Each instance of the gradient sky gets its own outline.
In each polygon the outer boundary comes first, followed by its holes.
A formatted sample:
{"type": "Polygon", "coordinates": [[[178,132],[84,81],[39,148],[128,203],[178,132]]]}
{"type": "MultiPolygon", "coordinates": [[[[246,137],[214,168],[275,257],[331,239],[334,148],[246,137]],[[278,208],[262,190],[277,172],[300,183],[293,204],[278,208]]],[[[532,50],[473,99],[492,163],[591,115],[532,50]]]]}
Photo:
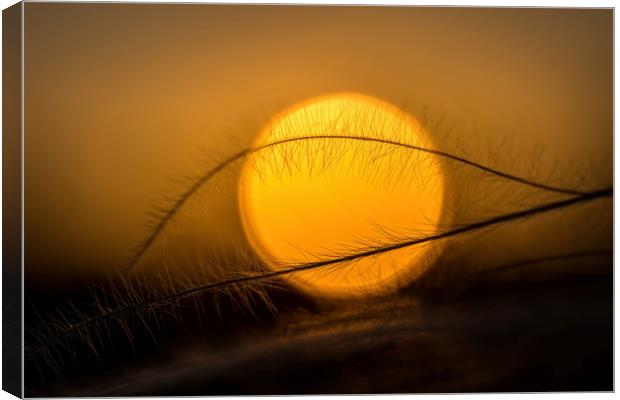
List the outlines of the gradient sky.
{"type": "MultiPolygon", "coordinates": [[[[25,8],[25,257],[27,282],[35,287],[100,275],[125,262],[142,237],[148,209],[163,196],[179,193],[168,179],[198,173],[206,152],[222,159],[242,146],[247,146],[274,112],[308,98],[339,91],[359,92],[384,99],[435,125],[449,141],[441,145],[514,172],[516,158],[542,172],[553,166],[561,185],[575,183],[576,171],[587,171],[593,187],[609,184],[612,174],[612,44],[613,14],[611,10],[271,6],[26,3],[25,8]]],[[[233,235],[236,229],[234,202],[218,214],[218,229],[205,228],[205,235],[233,235]]]]}

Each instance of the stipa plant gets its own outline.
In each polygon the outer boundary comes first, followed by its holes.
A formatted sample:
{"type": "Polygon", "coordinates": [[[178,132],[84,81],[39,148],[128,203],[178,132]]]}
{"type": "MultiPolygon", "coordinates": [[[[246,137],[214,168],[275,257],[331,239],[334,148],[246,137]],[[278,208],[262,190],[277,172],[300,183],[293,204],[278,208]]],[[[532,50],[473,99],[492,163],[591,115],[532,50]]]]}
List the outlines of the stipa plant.
{"type": "MultiPolygon", "coordinates": [[[[454,240],[460,240],[474,233],[486,231],[500,225],[581,206],[612,197],[613,191],[611,187],[587,191],[556,186],[501,170],[449,152],[424,147],[381,134],[315,134],[290,136],[239,151],[208,169],[193,181],[168,208],[161,209],[154,215],[155,223],[129,263],[130,274],[125,269],[111,277],[109,283],[93,288],[91,301],[86,306],[70,305],[54,314],[41,317],[41,323],[29,329],[26,356],[43,368],[51,367],[61,374],[66,362],[78,363],[84,349],[96,358],[122,335],[132,347],[136,332],[145,333],[155,341],[168,326],[187,323],[188,313],[198,320],[225,301],[237,303],[240,309],[251,313],[260,302],[273,313],[277,313],[277,306],[271,297],[274,290],[291,290],[286,278],[304,271],[314,271],[318,274],[339,271],[345,273],[355,268],[357,262],[398,250],[454,240]],[[276,269],[269,269],[249,250],[240,245],[235,252],[198,253],[184,262],[157,254],[144,265],[140,265],[161,240],[175,244],[167,237],[174,234],[174,222],[193,200],[209,201],[209,186],[244,160],[253,163],[254,168],[272,168],[284,159],[288,168],[280,173],[295,174],[302,170],[325,174],[343,152],[352,152],[369,161],[363,173],[373,172],[371,179],[385,180],[381,173],[395,168],[381,168],[381,162],[390,163],[390,154],[397,152],[409,154],[411,160],[399,166],[403,176],[414,172],[422,157],[476,171],[481,176],[492,176],[499,179],[488,184],[490,190],[515,191],[515,187],[527,187],[528,203],[536,203],[465,223],[453,220],[431,235],[423,232],[386,234],[384,240],[359,238],[357,245],[342,249],[329,249],[324,254],[312,255],[313,262],[289,262],[276,269]],[[159,264],[153,280],[153,272],[148,270],[153,260],[159,264]]],[[[588,254],[569,252],[554,257],[599,256],[601,249],[596,249],[588,254]]],[[[526,260],[521,265],[532,263],[526,260]]]]}
{"type": "MultiPolygon", "coordinates": [[[[414,153],[424,153],[442,158],[471,167],[492,175],[534,188],[550,192],[567,195],[581,195],[588,192],[575,189],[558,187],[522,177],[486,166],[459,156],[453,155],[442,151],[425,148],[392,140],[370,137],[347,135],[317,135],[288,138],[252,148],[246,148],[221,162],[194,181],[186,191],[167,209],[156,209],[154,215],[158,217],[158,221],[146,238],[137,248],[136,252],[128,264],[128,269],[133,269],[141,260],[144,255],[153,245],[158,238],[162,234],[178,212],[188,201],[196,193],[216,176],[224,171],[227,167],[256,153],[264,152],[293,144],[301,144],[304,151],[299,153],[300,146],[295,146],[294,154],[308,154],[304,158],[308,160],[315,160],[317,148],[327,149],[331,152],[333,148],[327,147],[329,142],[336,141],[370,143],[372,146],[365,146],[377,152],[386,151],[392,151],[396,148],[404,149],[414,153]],[[307,143],[317,143],[315,147],[311,148],[302,145],[307,143]]],[[[324,151],[322,155],[331,161],[334,154],[326,155],[324,151]]],[[[296,166],[292,159],[290,165],[296,166]]],[[[279,154],[285,156],[290,153],[279,154]]],[[[330,164],[323,162],[324,166],[330,164]]]]}

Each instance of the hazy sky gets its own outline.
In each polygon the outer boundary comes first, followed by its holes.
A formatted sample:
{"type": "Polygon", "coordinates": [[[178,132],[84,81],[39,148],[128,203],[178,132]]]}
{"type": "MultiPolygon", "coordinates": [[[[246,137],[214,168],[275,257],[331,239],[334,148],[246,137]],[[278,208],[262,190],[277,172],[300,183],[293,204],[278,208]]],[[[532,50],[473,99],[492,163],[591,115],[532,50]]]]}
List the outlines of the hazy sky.
{"type": "MultiPolygon", "coordinates": [[[[148,210],[163,196],[179,193],[168,179],[198,173],[206,151],[220,159],[249,144],[271,114],[302,100],[331,92],[350,91],[372,95],[406,108],[416,117],[425,116],[449,134],[451,141],[475,159],[481,144],[489,155],[501,145],[510,150],[489,161],[510,171],[512,158],[521,157],[543,170],[552,164],[569,186],[577,170],[590,171],[595,185],[612,182],[612,42],[613,15],[611,10],[255,6],[26,3],[25,8],[25,225],[26,277],[31,284],[44,285],[53,277],[60,281],[108,271],[112,265],[122,265],[142,238],[148,210]]],[[[219,214],[221,225],[235,215],[232,205],[219,214]]]]}

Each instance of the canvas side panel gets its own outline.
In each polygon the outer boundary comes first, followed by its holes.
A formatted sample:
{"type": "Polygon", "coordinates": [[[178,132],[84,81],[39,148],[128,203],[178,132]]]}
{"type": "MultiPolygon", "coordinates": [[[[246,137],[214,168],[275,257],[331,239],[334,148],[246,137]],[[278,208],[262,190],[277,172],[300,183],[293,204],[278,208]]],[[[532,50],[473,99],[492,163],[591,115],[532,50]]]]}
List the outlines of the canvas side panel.
{"type": "Polygon", "coordinates": [[[2,306],[3,330],[2,334],[3,348],[3,372],[2,389],[18,397],[22,397],[22,290],[22,254],[21,250],[22,240],[22,206],[21,178],[22,168],[22,126],[21,110],[22,104],[22,67],[21,62],[22,42],[22,2],[3,10],[2,14],[3,66],[2,82],[3,112],[2,124],[3,132],[2,191],[3,223],[2,228],[3,236],[2,247],[3,251],[2,268],[3,302],[2,306]]]}

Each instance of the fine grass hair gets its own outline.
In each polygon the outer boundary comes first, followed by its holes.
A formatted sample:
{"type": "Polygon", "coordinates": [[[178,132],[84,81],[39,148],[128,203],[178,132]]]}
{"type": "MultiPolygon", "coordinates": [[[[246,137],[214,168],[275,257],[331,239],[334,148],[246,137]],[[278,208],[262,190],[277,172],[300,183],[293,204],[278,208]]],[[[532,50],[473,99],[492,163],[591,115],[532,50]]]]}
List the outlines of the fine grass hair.
{"type": "MultiPolygon", "coordinates": [[[[78,363],[84,351],[96,359],[103,359],[105,351],[122,336],[133,348],[137,331],[143,332],[155,343],[170,324],[180,326],[219,312],[222,302],[232,302],[237,309],[251,315],[259,304],[273,315],[279,314],[279,304],[273,300],[273,292],[294,291],[286,279],[302,271],[322,273],[355,269],[356,262],[401,249],[408,249],[453,241],[464,241],[476,233],[486,233],[499,226],[582,207],[590,207],[613,197],[612,186],[589,190],[563,187],[496,168],[463,155],[418,145],[405,138],[392,138],[383,130],[357,134],[348,132],[314,132],[310,135],[290,130],[279,139],[245,148],[217,161],[192,180],[168,206],[155,209],[151,214],[153,221],[143,242],[139,244],[129,262],[112,275],[107,283],[93,287],[88,305],[67,304],[65,308],[49,315],[40,316],[40,322],[28,328],[26,358],[42,368],[51,368],[61,376],[64,363],[78,363]],[[415,169],[421,159],[432,160],[449,170],[468,169],[479,179],[493,176],[494,182],[485,182],[490,192],[502,191],[518,198],[504,210],[492,210],[486,215],[465,221],[452,214],[436,233],[428,234],[420,231],[391,233],[390,227],[377,227],[386,231],[385,240],[380,241],[359,237],[356,245],[312,256],[318,261],[288,263],[278,270],[268,269],[247,246],[241,243],[235,246],[235,251],[189,251],[186,260],[171,258],[165,250],[145,260],[161,240],[171,246],[175,223],[184,209],[189,208],[194,200],[202,206],[210,207],[210,186],[243,161],[252,163],[258,168],[273,168],[276,159],[286,159],[288,168],[281,173],[298,174],[302,163],[312,163],[314,173],[326,173],[333,162],[346,151],[354,152],[367,161],[367,169],[360,171],[371,179],[386,180],[380,163],[390,163],[390,154],[401,152],[411,156],[410,161],[399,167],[405,182],[407,175],[416,173],[415,169]]],[[[609,250],[599,248],[530,258],[505,265],[493,266],[467,277],[472,281],[486,274],[557,260],[609,255],[609,250]]],[[[458,198],[451,204],[456,208],[477,208],[477,204],[458,198]]],[[[427,268],[430,272],[438,267],[430,264],[427,268]]],[[[200,322],[208,326],[214,318],[200,322]]],[[[454,209],[445,212],[458,214],[454,209]]],[[[448,285],[444,279],[439,285],[448,285]]]]}

